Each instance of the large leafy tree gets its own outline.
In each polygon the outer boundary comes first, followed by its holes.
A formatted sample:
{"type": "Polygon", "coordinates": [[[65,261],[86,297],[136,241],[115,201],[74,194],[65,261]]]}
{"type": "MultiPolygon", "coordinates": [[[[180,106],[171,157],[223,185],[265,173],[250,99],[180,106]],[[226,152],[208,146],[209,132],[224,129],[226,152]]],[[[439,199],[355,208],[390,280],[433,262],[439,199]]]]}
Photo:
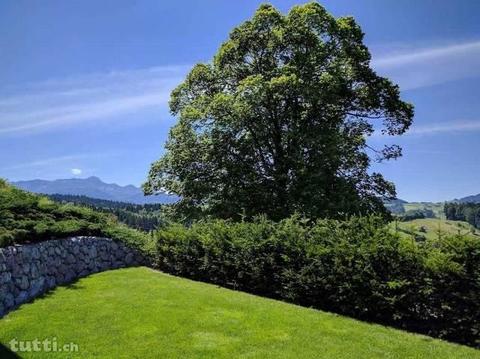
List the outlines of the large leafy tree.
{"type": "Polygon", "coordinates": [[[196,65],[181,84],[171,93],[170,111],[180,119],[171,130],[164,156],[152,165],[144,190],[148,195],[164,188],[182,197],[175,210],[188,216],[208,215],[231,218],[249,217],[262,213],[276,220],[297,211],[311,217],[335,217],[384,210],[381,199],[395,197],[395,187],[379,174],[369,172],[370,160],[387,160],[401,156],[400,147],[393,145],[378,149],[368,146],[367,139],[376,129],[387,135],[400,135],[408,129],[413,119],[413,106],[400,100],[399,88],[387,79],[379,76],[370,68],[370,54],[363,42],[363,33],[352,17],[335,18],[316,2],[294,7],[285,17],[270,5],[262,5],[251,19],[233,30],[211,63],[196,65]]]}

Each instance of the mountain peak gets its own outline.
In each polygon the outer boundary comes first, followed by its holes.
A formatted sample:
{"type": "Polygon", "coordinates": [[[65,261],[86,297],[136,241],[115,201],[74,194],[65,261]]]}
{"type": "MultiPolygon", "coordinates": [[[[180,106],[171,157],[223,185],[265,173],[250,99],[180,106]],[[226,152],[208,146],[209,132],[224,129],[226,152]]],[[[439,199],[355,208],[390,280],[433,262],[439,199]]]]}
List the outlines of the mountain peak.
{"type": "Polygon", "coordinates": [[[91,182],[101,182],[103,183],[99,177],[93,176],[91,176],[87,178],[84,180],[91,182]]]}

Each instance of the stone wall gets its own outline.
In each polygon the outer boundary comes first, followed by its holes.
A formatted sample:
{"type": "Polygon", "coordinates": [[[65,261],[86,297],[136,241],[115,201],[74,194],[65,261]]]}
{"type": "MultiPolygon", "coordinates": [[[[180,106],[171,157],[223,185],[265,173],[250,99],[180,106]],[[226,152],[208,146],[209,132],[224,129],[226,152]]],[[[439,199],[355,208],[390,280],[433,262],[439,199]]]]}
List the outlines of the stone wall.
{"type": "Polygon", "coordinates": [[[146,258],[137,251],[126,246],[122,243],[105,238],[91,237],[73,237],[68,239],[53,240],[27,245],[13,246],[0,249],[0,318],[13,309],[59,285],[70,283],[76,279],[98,272],[113,269],[147,264],[146,258]]]}

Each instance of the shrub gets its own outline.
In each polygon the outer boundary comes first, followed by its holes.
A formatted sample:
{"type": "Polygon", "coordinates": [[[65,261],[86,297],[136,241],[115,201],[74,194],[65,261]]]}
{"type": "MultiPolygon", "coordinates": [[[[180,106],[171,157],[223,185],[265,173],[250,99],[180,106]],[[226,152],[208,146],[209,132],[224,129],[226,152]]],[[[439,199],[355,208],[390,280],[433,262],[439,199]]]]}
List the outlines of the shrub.
{"type": "Polygon", "coordinates": [[[353,218],[347,221],[323,220],[313,223],[295,216],[277,223],[261,217],[250,223],[244,222],[236,223],[220,220],[198,222],[187,228],[180,225],[171,225],[157,232],[157,248],[156,263],[160,269],[176,274],[233,288],[368,320],[395,326],[472,345],[479,345],[480,317],[480,243],[470,238],[458,236],[417,243],[401,238],[390,231],[380,219],[375,217],[353,218]]]}
{"type": "Polygon", "coordinates": [[[145,252],[153,252],[153,241],[148,234],[136,231],[118,223],[115,217],[105,213],[101,213],[89,208],[76,206],[69,204],[58,204],[45,197],[26,192],[9,185],[4,181],[0,179],[0,247],[16,244],[37,242],[49,239],[79,235],[92,236],[103,236],[122,241],[145,252]]]}

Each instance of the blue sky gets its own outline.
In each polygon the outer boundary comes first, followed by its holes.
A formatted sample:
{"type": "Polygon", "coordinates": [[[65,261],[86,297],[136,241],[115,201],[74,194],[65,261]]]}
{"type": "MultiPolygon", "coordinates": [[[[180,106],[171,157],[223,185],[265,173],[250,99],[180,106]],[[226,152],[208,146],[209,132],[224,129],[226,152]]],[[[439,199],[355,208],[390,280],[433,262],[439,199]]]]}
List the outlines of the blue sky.
{"type": "MultiPolygon", "coordinates": [[[[189,1],[92,1],[40,1],[2,0],[0,7],[0,177],[16,180],[39,178],[46,179],[97,176],[108,182],[139,185],[145,178],[151,162],[160,156],[170,126],[176,121],[168,113],[167,104],[170,90],[180,81],[193,64],[210,60],[231,29],[251,16],[262,1],[193,0],[189,1]]],[[[365,41],[373,55],[372,66],[381,74],[391,78],[401,85],[403,98],[416,106],[415,123],[410,132],[394,141],[404,146],[404,158],[373,167],[396,184],[399,197],[412,201],[439,201],[480,193],[480,106],[478,84],[480,76],[480,2],[475,0],[448,1],[444,0],[333,0],[320,2],[335,16],[353,15],[366,33],[365,41]]],[[[275,6],[285,12],[298,1],[271,1],[275,6]]],[[[383,139],[374,136],[370,142],[380,144],[383,139]]]]}

